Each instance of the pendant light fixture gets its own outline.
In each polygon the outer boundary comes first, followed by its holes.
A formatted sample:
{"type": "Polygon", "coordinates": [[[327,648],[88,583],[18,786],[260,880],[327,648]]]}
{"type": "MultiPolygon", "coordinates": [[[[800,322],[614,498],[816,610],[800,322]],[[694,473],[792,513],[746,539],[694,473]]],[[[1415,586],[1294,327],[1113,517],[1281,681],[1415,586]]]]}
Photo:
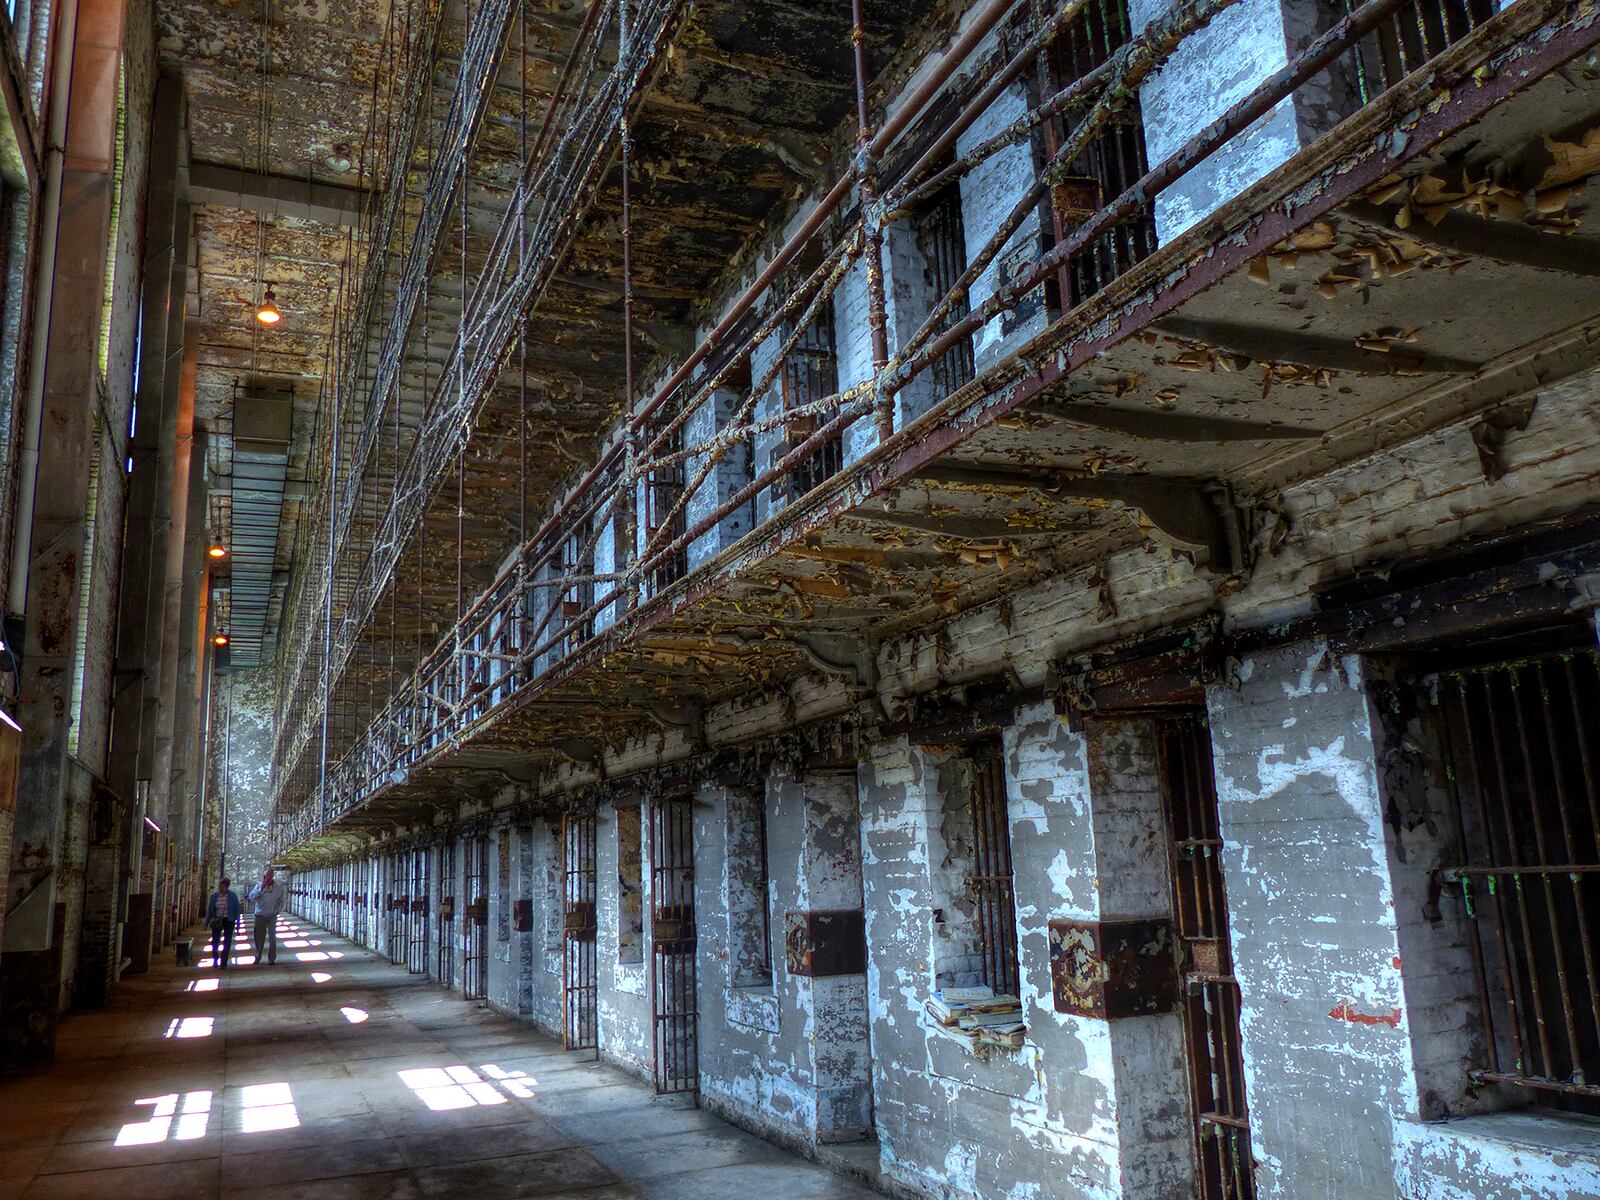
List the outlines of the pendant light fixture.
{"type": "Polygon", "coordinates": [[[266,288],[262,301],[256,312],[256,319],[262,324],[268,326],[274,326],[282,319],[282,315],[275,303],[275,295],[270,282],[266,288]]]}

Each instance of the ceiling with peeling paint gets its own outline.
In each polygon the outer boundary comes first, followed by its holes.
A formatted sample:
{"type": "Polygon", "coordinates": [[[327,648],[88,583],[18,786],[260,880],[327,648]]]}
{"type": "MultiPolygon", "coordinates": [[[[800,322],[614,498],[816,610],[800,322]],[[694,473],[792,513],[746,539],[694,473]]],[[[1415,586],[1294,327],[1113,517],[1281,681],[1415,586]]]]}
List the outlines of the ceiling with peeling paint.
{"type": "MultiPolygon", "coordinates": [[[[157,0],[155,11],[161,68],[184,79],[190,162],[365,191],[373,174],[369,130],[375,117],[382,118],[388,98],[375,90],[384,42],[407,17],[407,0],[264,0],[259,4],[221,0],[157,0]]],[[[352,231],[336,223],[282,215],[260,215],[243,199],[236,205],[207,202],[194,204],[188,317],[198,332],[197,419],[210,429],[211,527],[227,538],[230,508],[227,489],[232,467],[231,413],[237,390],[292,391],[296,405],[288,493],[280,529],[276,589],[280,594],[294,544],[343,273],[351,257],[352,231]],[[264,287],[273,286],[284,320],[269,330],[253,318],[264,287]]]]}

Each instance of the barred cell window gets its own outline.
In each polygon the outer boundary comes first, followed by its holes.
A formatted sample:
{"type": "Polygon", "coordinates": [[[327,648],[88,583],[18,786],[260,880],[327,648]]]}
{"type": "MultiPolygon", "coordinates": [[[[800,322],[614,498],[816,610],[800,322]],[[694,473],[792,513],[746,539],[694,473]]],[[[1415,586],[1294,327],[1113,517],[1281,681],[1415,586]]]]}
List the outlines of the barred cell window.
{"type": "Polygon", "coordinates": [[[1467,921],[1483,1025],[1484,1059],[1473,1073],[1474,1082],[1501,1084],[1520,1090],[1533,1102],[1600,1115],[1600,845],[1600,654],[1588,646],[1440,673],[1437,690],[1444,715],[1444,750],[1456,802],[1460,847],[1459,864],[1443,874],[1467,921]]]}
{"type": "Polygon", "coordinates": [[[1019,968],[1010,829],[1003,760],[999,743],[986,743],[969,754],[966,765],[970,774],[970,810],[973,842],[972,870],[968,877],[968,890],[974,902],[979,939],[980,979],[998,994],[1015,995],[1019,993],[1019,968]]]}

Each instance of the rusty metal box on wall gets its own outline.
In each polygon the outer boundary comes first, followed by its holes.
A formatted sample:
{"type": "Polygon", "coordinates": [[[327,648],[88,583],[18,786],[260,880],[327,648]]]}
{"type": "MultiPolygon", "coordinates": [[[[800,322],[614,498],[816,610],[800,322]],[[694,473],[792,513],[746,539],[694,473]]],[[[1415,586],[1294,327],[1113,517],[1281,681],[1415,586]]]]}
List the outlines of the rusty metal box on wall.
{"type": "Polygon", "coordinates": [[[863,910],[792,910],[787,914],[785,943],[787,969],[790,974],[814,977],[825,977],[866,973],[867,955],[864,915],[863,910]]]}
{"type": "Polygon", "coordinates": [[[1165,1012],[1174,1008],[1178,995],[1178,961],[1176,941],[1171,921],[1165,918],[1089,921],[1053,919],[1048,924],[1051,974],[1055,1011],[1106,1020],[1165,1012]]]}

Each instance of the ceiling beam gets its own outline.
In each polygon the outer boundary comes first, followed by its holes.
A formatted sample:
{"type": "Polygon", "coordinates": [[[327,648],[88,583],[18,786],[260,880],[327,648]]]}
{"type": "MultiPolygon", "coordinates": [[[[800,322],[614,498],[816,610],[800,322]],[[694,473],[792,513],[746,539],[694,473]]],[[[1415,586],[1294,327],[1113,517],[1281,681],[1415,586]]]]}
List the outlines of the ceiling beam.
{"type": "Polygon", "coordinates": [[[1315,440],[1324,435],[1321,429],[1268,422],[1159,410],[1110,408],[1071,402],[1057,403],[1042,401],[1031,410],[1058,421],[1079,427],[1118,433],[1145,439],[1184,443],[1220,443],[1277,440],[1315,440]]]}
{"type": "Polygon", "coordinates": [[[378,200],[378,194],[354,188],[283,176],[253,172],[218,164],[194,162],[189,165],[185,195],[192,204],[207,203],[256,213],[269,218],[290,217],[329,225],[354,227],[359,223],[364,202],[378,200]]]}
{"type": "Polygon", "coordinates": [[[1390,238],[1400,238],[1448,252],[1493,260],[1501,263],[1555,271],[1578,277],[1600,277],[1600,246],[1580,239],[1552,234],[1514,221],[1480,218],[1461,211],[1448,212],[1436,223],[1418,216],[1404,229],[1395,228],[1390,212],[1372,203],[1355,202],[1344,210],[1353,220],[1390,238]]]}
{"type": "Polygon", "coordinates": [[[857,508],[849,512],[850,518],[958,540],[988,541],[1081,532],[1088,527],[1085,522],[1069,522],[1049,528],[1013,524],[1001,517],[951,515],[939,516],[923,513],[857,508]]]}
{"type": "Polygon", "coordinates": [[[1057,499],[1111,501],[1142,512],[1149,524],[1179,545],[1209,550],[1212,564],[1224,569],[1237,569],[1236,534],[1228,525],[1235,517],[1222,489],[1208,481],[1125,474],[1078,476],[1057,468],[962,462],[931,463],[916,472],[915,479],[938,486],[1009,488],[1036,491],[1057,499]]]}
{"type": "MultiPolygon", "coordinates": [[[[1242,355],[1258,362],[1290,363],[1313,368],[1367,374],[1390,374],[1392,363],[1390,354],[1357,346],[1353,338],[1331,337],[1275,327],[1182,317],[1168,317],[1155,322],[1155,328],[1173,337],[1242,355]]],[[[1410,345],[1396,346],[1396,353],[1408,360],[1407,367],[1429,373],[1472,374],[1480,368],[1478,363],[1432,354],[1410,345]]]]}

